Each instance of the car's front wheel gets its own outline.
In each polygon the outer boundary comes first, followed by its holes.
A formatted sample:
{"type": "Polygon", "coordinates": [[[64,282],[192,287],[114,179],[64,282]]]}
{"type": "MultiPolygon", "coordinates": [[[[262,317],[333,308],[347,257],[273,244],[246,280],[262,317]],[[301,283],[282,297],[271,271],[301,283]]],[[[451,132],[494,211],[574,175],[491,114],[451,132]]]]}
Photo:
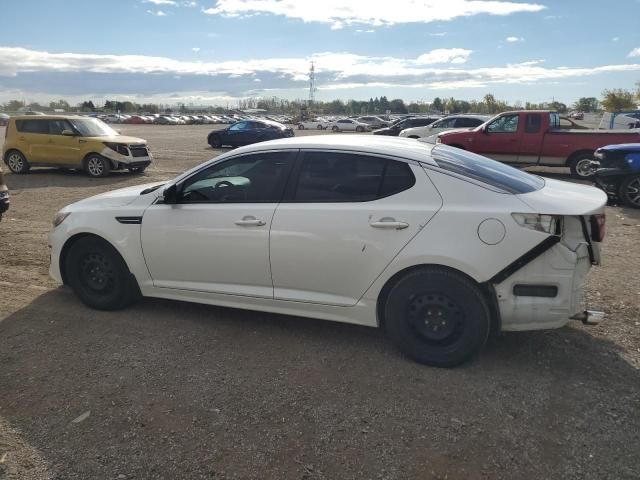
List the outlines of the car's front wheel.
{"type": "Polygon", "coordinates": [[[220,137],[217,135],[213,135],[208,138],[208,142],[211,147],[214,148],[219,148],[222,146],[220,137]]]}
{"type": "Polygon", "coordinates": [[[68,283],[82,302],[91,307],[102,310],[114,310],[124,308],[138,299],[141,295],[138,285],[123,259],[113,246],[101,238],[93,236],[88,236],[78,240],[73,244],[64,261],[63,268],[68,283]]]}
{"type": "Polygon", "coordinates": [[[26,173],[30,170],[30,166],[27,160],[22,153],[16,150],[10,150],[6,155],[6,161],[7,165],[12,172],[18,174],[26,173]]]}
{"type": "Polygon", "coordinates": [[[104,177],[108,176],[111,170],[111,165],[107,159],[97,154],[90,154],[85,160],[85,170],[89,176],[94,177],[104,177]]]}
{"type": "Polygon", "coordinates": [[[572,158],[569,163],[569,166],[572,177],[579,179],[590,179],[595,172],[595,170],[592,163],[594,159],[592,154],[588,152],[583,153],[579,154],[572,158]]]}
{"type": "Polygon", "coordinates": [[[339,132],[339,127],[335,126],[333,126],[332,129],[333,132],[339,132]]]}
{"type": "Polygon", "coordinates": [[[299,126],[298,124],[298,129],[300,130],[304,130],[305,128],[305,126],[301,124],[299,126]]]}
{"type": "Polygon", "coordinates": [[[364,128],[360,126],[356,127],[356,132],[364,132],[364,128]]]}
{"type": "Polygon", "coordinates": [[[490,312],[486,301],[481,291],[471,280],[460,274],[442,267],[424,267],[410,272],[399,279],[390,290],[384,304],[384,324],[389,337],[407,356],[423,364],[440,367],[453,367],[469,360],[480,352],[488,337],[490,330],[490,312]]]}
{"type": "Polygon", "coordinates": [[[323,128],[322,124],[318,124],[317,126],[317,130],[323,130],[323,128]]]}
{"type": "Polygon", "coordinates": [[[620,184],[619,191],[619,197],[624,204],[633,208],[640,209],[640,175],[636,174],[628,177],[620,184]]]}

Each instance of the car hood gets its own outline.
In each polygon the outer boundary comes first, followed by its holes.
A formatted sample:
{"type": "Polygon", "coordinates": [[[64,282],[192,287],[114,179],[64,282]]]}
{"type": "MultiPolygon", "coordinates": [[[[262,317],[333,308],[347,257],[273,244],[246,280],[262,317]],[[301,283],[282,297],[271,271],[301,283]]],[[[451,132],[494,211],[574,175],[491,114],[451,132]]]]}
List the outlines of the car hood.
{"type": "Polygon", "coordinates": [[[93,140],[101,142],[107,142],[125,144],[147,144],[147,141],[143,139],[135,137],[120,135],[114,135],[112,136],[105,136],[87,137],[88,140],[93,140]]]}
{"type": "Polygon", "coordinates": [[[470,131],[475,129],[475,127],[471,127],[473,128],[456,128],[444,131],[439,133],[438,136],[443,137],[452,134],[460,133],[461,132],[470,131]]]}
{"type": "Polygon", "coordinates": [[[545,179],[545,186],[537,191],[517,195],[518,198],[530,207],[537,213],[541,214],[562,215],[569,215],[573,216],[582,215],[587,215],[602,212],[607,201],[607,195],[601,190],[592,186],[546,178],[545,179]]]}
{"type": "MultiPolygon", "coordinates": [[[[130,204],[141,197],[141,192],[152,187],[162,185],[167,182],[155,182],[151,183],[133,186],[107,192],[84,199],[72,204],[71,207],[76,207],[99,206],[110,207],[125,206],[130,204]]],[[[162,189],[158,187],[155,191],[148,193],[149,199],[154,199],[162,193],[162,189]]]]}
{"type": "Polygon", "coordinates": [[[631,143],[627,144],[610,145],[602,147],[598,150],[611,151],[615,151],[636,152],[640,152],[640,143],[631,143]]]}

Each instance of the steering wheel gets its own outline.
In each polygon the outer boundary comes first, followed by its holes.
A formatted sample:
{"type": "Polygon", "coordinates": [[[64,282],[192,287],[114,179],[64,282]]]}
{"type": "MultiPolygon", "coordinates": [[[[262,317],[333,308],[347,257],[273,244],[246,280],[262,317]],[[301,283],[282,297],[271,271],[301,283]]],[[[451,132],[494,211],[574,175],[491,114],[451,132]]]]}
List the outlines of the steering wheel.
{"type": "Polygon", "coordinates": [[[217,188],[226,187],[234,187],[234,186],[231,182],[227,181],[221,181],[215,184],[215,186],[216,190],[217,188]]]}

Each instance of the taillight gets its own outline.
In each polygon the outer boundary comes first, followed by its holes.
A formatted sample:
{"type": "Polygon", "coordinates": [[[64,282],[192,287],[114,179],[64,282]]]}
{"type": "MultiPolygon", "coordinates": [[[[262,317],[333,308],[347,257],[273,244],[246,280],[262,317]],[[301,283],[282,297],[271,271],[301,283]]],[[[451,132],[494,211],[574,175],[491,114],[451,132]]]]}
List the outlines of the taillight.
{"type": "Polygon", "coordinates": [[[597,242],[601,242],[604,240],[605,232],[605,228],[606,218],[605,214],[594,214],[596,215],[591,215],[590,219],[591,233],[591,237],[592,241],[597,242]]]}

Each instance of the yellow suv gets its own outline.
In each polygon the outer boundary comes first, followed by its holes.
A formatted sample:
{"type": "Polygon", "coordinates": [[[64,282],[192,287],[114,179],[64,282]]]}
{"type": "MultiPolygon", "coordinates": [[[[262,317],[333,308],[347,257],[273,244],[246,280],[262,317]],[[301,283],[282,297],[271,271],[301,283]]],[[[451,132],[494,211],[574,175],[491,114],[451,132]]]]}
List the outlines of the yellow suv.
{"type": "Polygon", "coordinates": [[[152,161],[152,157],[145,140],[139,138],[123,136],[103,122],[95,118],[78,116],[19,116],[10,118],[6,128],[3,150],[3,160],[13,173],[27,173],[32,166],[48,166],[83,169],[92,177],[106,176],[113,170],[127,169],[132,172],[143,172],[152,161]]]}

